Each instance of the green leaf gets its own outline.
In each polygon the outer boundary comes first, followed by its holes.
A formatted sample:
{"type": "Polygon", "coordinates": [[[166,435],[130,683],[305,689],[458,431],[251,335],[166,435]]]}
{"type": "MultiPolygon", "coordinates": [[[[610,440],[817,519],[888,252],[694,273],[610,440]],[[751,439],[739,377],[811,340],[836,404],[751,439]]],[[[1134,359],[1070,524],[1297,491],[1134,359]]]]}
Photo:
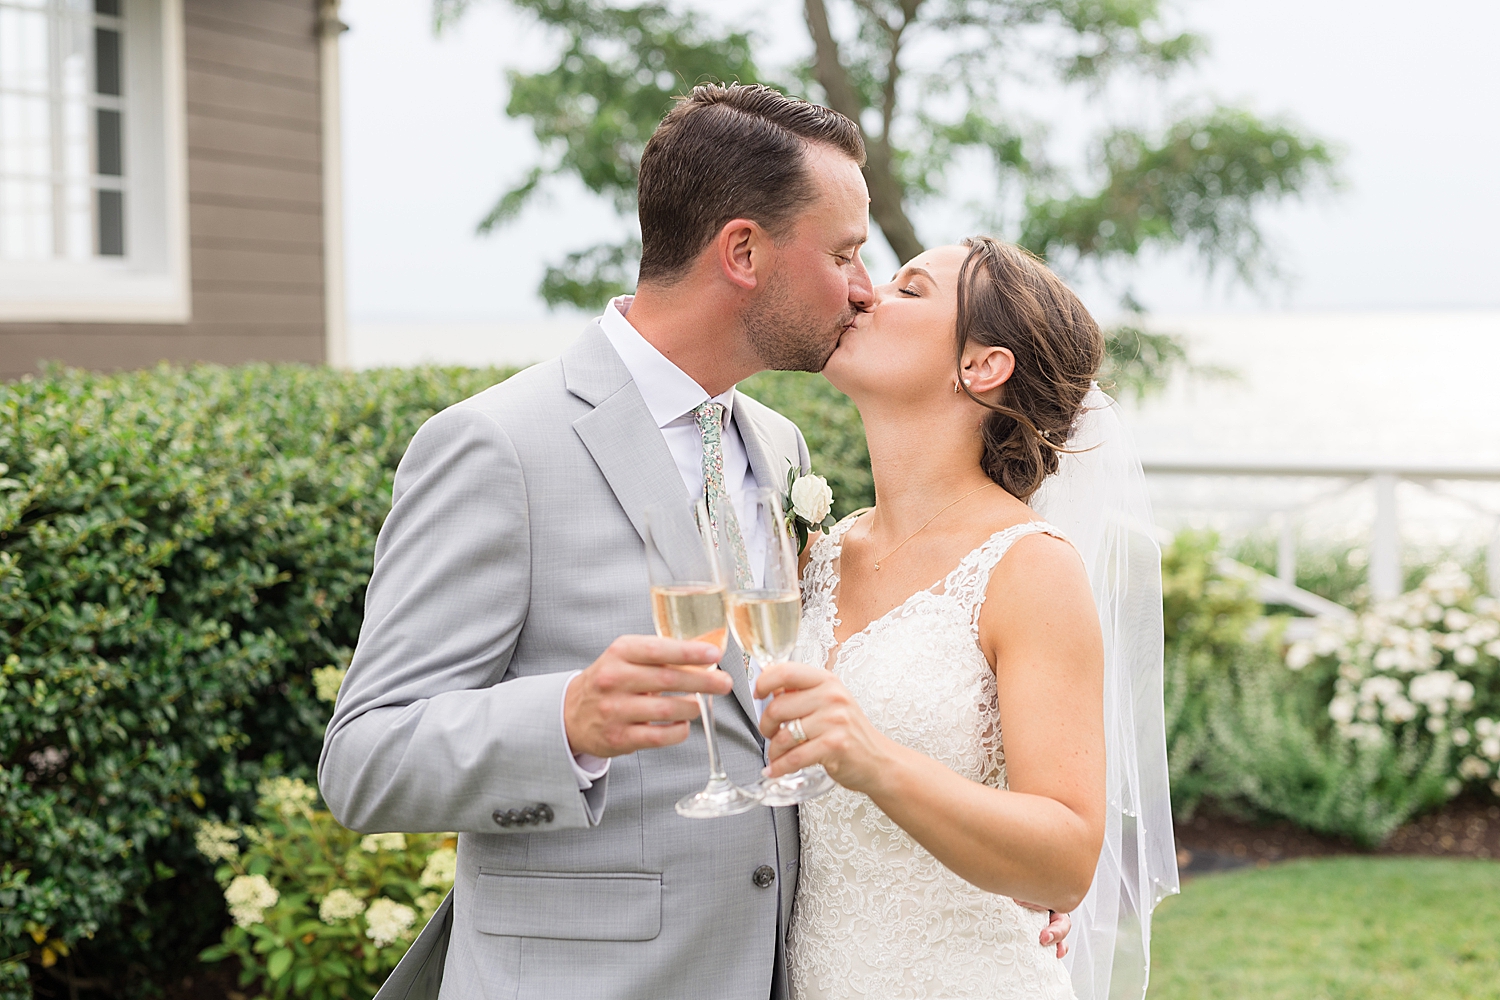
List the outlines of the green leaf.
{"type": "Polygon", "coordinates": [[[293,959],[293,953],[290,949],[282,948],[272,953],[267,960],[267,975],[272,981],[280,980],[286,973],[290,967],[293,959]]]}

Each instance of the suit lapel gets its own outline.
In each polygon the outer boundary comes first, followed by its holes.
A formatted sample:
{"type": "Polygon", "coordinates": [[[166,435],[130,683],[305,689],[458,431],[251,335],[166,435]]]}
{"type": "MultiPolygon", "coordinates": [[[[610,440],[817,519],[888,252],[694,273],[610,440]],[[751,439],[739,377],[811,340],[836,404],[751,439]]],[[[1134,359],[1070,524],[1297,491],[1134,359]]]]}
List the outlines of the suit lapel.
{"type": "MultiPolygon", "coordinates": [[[[666,442],[625,366],[596,322],[562,357],[565,381],[569,390],[594,407],[572,424],[642,540],[647,537],[647,510],[651,511],[651,534],[673,572],[690,579],[703,576],[705,568],[697,529],[689,512],[689,496],[666,442]]],[[[734,696],[757,738],[761,739],[743,658],[731,634],[721,666],[734,679],[734,696]]],[[[740,430],[748,451],[750,435],[740,430]]],[[[762,473],[752,460],[758,479],[762,473]]]]}
{"type": "Polygon", "coordinates": [[[758,486],[784,493],[788,463],[779,457],[773,458],[773,451],[753,414],[752,407],[744,404],[746,397],[737,393],[734,421],[739,431],[758,486]]]}

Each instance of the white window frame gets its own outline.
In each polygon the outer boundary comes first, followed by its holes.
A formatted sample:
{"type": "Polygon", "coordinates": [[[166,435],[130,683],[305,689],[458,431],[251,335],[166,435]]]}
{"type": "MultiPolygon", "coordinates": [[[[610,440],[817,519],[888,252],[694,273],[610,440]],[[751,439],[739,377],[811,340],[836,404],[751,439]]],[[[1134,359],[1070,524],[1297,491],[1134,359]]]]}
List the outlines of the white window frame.
{"type": "Polygon", "coordinates": [[[0,260],[0,322],[40,322],[183,323],[191,319],[182,0],[123,0],[125,148],[125,255],[119,258],[96,256],[86,260],[0,260]]]}

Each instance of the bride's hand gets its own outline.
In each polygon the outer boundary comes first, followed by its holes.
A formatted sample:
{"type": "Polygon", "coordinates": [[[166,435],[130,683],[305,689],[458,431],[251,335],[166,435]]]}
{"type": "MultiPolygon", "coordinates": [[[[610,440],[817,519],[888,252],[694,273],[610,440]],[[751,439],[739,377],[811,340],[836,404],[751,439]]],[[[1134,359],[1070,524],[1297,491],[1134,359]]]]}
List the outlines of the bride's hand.
{"type": "Polygon", "coordinates": [[[891,742],[873,726],[845,687],[831,672],[802,663],[784,662],[763,669],[756,683],[756,696],[763,698],[775,692],[775,696],[766,706],[760,722],[761,732],[770,739],[768,752],[771,761],[767,776],[778,777],[813,764],[821,764],[838,783],[853,790],[868,792],[879,777],[891,742]],[[800,720],[804,741],[799,741],[787,727],[794,720],[800,720]]]}

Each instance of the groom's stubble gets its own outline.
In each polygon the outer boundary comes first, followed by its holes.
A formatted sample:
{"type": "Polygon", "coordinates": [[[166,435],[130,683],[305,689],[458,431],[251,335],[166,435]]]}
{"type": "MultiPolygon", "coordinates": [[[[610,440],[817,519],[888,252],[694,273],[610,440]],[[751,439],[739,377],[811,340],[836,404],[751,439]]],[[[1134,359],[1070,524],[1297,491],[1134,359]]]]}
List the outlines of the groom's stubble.
{"type": "Polygon", "coordinates": [[[853,321],[858,311],[852,306],[847,307],[832,324],[792,294],[784,275],[778,271],[772,275],[765,290],[747,306],[740,319],[745,339],[766,370],[820,372],[837,346],[842,333],[853,321]]]}

